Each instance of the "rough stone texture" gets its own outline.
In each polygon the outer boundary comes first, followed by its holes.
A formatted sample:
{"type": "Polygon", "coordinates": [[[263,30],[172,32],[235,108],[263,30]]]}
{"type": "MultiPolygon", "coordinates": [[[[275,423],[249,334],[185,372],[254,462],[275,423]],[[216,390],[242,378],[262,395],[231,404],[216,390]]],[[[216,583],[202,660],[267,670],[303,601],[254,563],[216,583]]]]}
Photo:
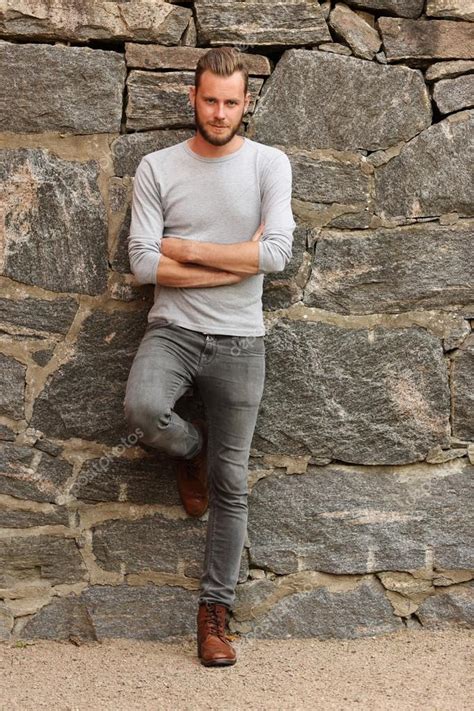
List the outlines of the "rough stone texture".
{"type": "Polygon", "coordinates": [[[435,594],[427,597],[417,610],[417,616],[424,627],[441,629],[455,627],[453,628],[472,629],[474,626],[474,587],[472,583],[464,585],[455,585],[450,589],[440,590],[436,590],[435,594]]]}
{"type": "Polygon", "coordinates": [[[377,11],[377,13],[392,14],[403,17],[412,18],[416,18],[420,16],[423,10],[424,0],[345,0],[347,4],[356,8],[362,8],[377,11]]]}
{"type": "Polygon", "coordinates": [[[472,23],[446,20],[417,21],[417,20],[383,17],[378,20],[378,27],[382,36],[385,51],[388,61],[399,61],[443,59],[474,59],[474,28],[472,23]]]}
{"type": "Polygon", "coordinates": [[[99,3],[94,0],[83,0],[79,3],[69,2],[31,2],[31,0],[8,0],[0,10],[0,36],[42,40],[67,40],[76,42],[91,40],[120,40],[153,41],[165,44],[177,44],[186,28],[192,15],[191,10],[169,4],[160,0],[140,0],[99,3]]]}
{"type": "Polygon", "coordinates": [[[403,147],[400,154],[376,170],[375,177],[376,211],[383,217],[417,218],[437,216],[456,211],[459,215],[470,216],[474,214],[474,192],[471,171],[474,160],[474,144],[472,140],[472,132],[474,124],[474,111],[468,111],[447,119],[430,127],[403,147]]]}
{"type": "Polygon", "coordinates": [[[399,618],[394,615],[391,605],[385,596],[382,585],[375,579],[360,580],[348,589],[336,591],[323,587],[308,591],[289,594],[275,603],[270,611],[251,622],[252,636],[267,639],[279,639],[291,637],[303,638],[314,637],[319,639],[340,638],[359,638],[377,634],[385,634],[402,628],[403,624],[399,618]]]}
{"type": "Polygon", "coordinates": [[[75,642],[82,641],[96,641],[97,639],[91,616],[82,596],[70,595],[66,597],[54,597],[49,604],[42,607],[35,616],[29,619],[18,635],[19,639],[39,639],[60,640],[72,638],[75,642]]]}
{"type": "Polygon", "coordinates": [[[323,230],[315,246],[313,272],[305,290],[304,301],[307,305],[341,313],[398,313],[403,311],[472,303],[474,299],[474,264],[471,257],[474,252],[474,221],[466,221],[454,226],[443,227],[434,223],[424,223],[407,227],[346,233],[334,230],[323,230]]]}
{"type": "Polygon", "coordinates": [[[260,451],[333,458],[348,462],[371,464],[405,464],[422,460],[435,444],[447,445],[449,428],[449,395],[446,366],[440,341],[422,328],[386,329],[382,327],[352,329],[321,322],[304,322],[281,319],[267,336],[266,345],[267,376],[253,443],[260,451]]]}
{"type": "Polygon", "coordinates": [[[0,641],[5,641],[9,639],[14,622],[14,617],[6,605],[2,602],[0,602],[0,641]]]}
{"type": "Polygon", "coordinates": [[[402,140],[408,140],[431,124],[431,110],[429,97],[420,72],[402,66],[396,67],[377,65],[359,59],[327,53],[302,50],[287,50],[262,90],[262,95],[250,124],[251,137],[263,143],[296,146],[307,150],[313,148],[334,148],[340,150],[360,149],[375,150],[393,145],[402,140]],[[384,120],[379,120],[383,106],[384,120]]]}
{"type": "Polygon", "coordinates": [[[122,96],[126,70],[123,56],[117,52],[80,47],[66,47],[61,45],[17,44],[0,41],[0,70],[2,75],[5,100],[0,119],[0,131],[37,133],[42,131],[82,134],[118,132],[120,128],[122,109],[122,96]]]}
{"type": "Polygon", "coordinates": [[[472,0],[427,0],[426,11],[426,15],[433,17],[440,17],[467,20],[474,21],[474,8],[472,0]]]}
{"type": "Polygon", "coordinates": [[[196,609],[197,593],[174,586],[160,586],[148,585],[134,587],[124,585],[120,586],[93,586],[82,594],[99,639],[118,637],[126,637],[145,640],[162,639],[185,635],[196,635],[196,609]]]}
{"type": "Polygon", "coordinates": [[[358,14],[342,3],[337,3],[329,18],[330,25],[334,32],[344,40],[352,49],[354,55],[361,58],[371,60],[379,50],[381,45],[381,39],[377,30],[373,28],[358,14]]]}
{"type": "MultiPolygon", "coordinates": [[[[128,92],[128,100],[126,112],[127,118],[127,130],[135,130],[140,131],[161,128],[181,128],[194,126],[194,112],[189,101],[188,87],[194,85],[194,72],[167,72],[157,73],[148,71],[132,70],[129,75],[127,82],[128,92]]],[[[255,102],[263,83],[263,79],[250,78],[248,89],[251,96],[251,101],[247,113],[254,111],[255,102]]]]}
{"type": "Polygon", "coordinates": [[[111,147],[114,165],[114,172],[116,176],[134,176],[137,168],[143,156],[154,151],[169,147],[194,136],[194,131],[190,129],[159,130],[140,133],[124,134],[118,137],[113,143],[111,147]]]}
{"type": "Polygon", "coordinates": [[[66,334],[77,312],[78,304],[74,298],[60,298],[52,300],[41,299],[32,297],[27,297],[19,299],[0,298],[0,323],[26,328],[35,331],[66,334]]]}
{"type": "Polygon", "coordinates": [[[452,418],[453,434],[458,437],[465,440],[474,440],[474,390],[473,386],[474,380],[474,335],[471,334],[459,349],[453,356],[451,375],[452,389],[452,418]]]}
{"type": "Polygon", "coordinates": [[[264,287],[262,297],[263,309],[270,310],[286,308],[303,298],[303,289],[308,279],[311,269],[312,257],[309,251],[309,236],[312,230],[302,227],[297,227],[293,234],[293,241],[292,258],[286,268],[282,271],[267,275],[264,281],[264,287]]]}
{"type": "Polygon", "coordinates": [[[37,511],[26,509],[23,510],[6,508],[4,505],[0,504],[0,527],[9,528],[25,528],[37,526],[62,525],[68,526],[68,512],[63,508],[55,507],[48,511],[37,511]]]}
{"type": "Polygon", "coordinates": [[[130,178],[111,178],[109,186],[109,263],[112,269],[122,273],[131,273],[128,252],[128,237],[130,232],[131,210],[133,184],[130,178]]]}
{"type": "Polygon", "coordinates": [[[427,558],[432,556],[434,568],[471,569],[474,564],[474,512],[464,504],[474,495],[473,467],[464,460],[457,460],[441,465],[423,466],[406,473],[375,467],[358,468],[351,466],[310,467],[306,474],[270,476],[259,480],[252,490],[249,500],[249,521],[250,559],[251,565],[271,570],[280,575],[305,570],[312,570],[335,574],[362,574],[380,571],[408,571],[424,568],[427,558]]]}
{"type": "Polygon", "coordinates": [[[104,640],[108,638],[128,638],[146,640],[156,640],[195,634],[196,594],[178,587],[150,585],[132,587],[128,585],[113,586],[103,585],[92,586],[80,595],[53,599],[49,605],[42,608],[38,614],[24,627],[19,635],[20,639],[66,639],[71,636],[85,640],[104,640]]]}
{"type": "Polygon", "coordinates": [[[33,501],[54,503],[65,482],[72,475],[72,464],[48,454],[26,446],[5,443],[0,449],[0,493],[23,499],[28,499],[33,501]]]}
{"type": "MultiPolygon", "coordinates": [[[[200,57],[207,53],[208,48],[186,47],[165,47],[157,45],[146,45],[131,43],[126,43],[126,65],[131,68],[154,69],[194,70],[200,57]]],[[[246,54],[242,52],[242,59],[246,62],[249,75],[256,76],[268,76],[271,72],[271,67],[269,59],[262,55],[246,54]]]]}
{"type": "Polygon", "coordinates": [[[283,2],[224,2],[200,0],[195,4],[198,44],[213,46],[225,45],[266,46],[272,47],[306,45],[331,40],[330,34],[318,4],[294,0],[283,2]]]}
{"type": "Polygon", "coordinates": [[[74,491],[75,496],[81,500],[93,502],[118,501],[128,501],[135,504],[159,504],[165,506],[181,506],[176,484],[176,471],[170,459],[157,453],[148,459],[122,459],[114,457],[103,462],[99,459],[92,459],[85,463],[80,471],[74,491]]]}
{"type": "Polygon", "coordinates": [[[66,438],[74,436],[117,445],[121,436],[128,434],[123,409],[125,387],[132,361],[146,326],[146,314],[142,311],[108,313],[97,309],[84,322],[71,357],[52,374],[35,403],[31,425],[51,437],[66,438]]]}
{"type": "Polygon", "coordinates": [[[72,161],[59,158],[47,150],[28,148],[3,150],[2,170],[0,178],[5,196],[5,250],[2,273],[18,281],[56,291],[101,294],[106,288],[107,253],[106,248],[106,213],[99,186],[100,164],[96,161],[72,161]]]}
{"type": "Polygon", "coordinates": [[[121,569],[128,574],[151,570],[170,573],[177,573],[183,569],[185,575],[200,575],[202,566],[206,529],[205,523],[196,521],[191,518],[180,520],[169,519],[159,513],[138,520],[128,521],[112,520],[93,527],[93,551],[98,565],[107,570],[120,571],[121,569]]]}
{"type": "Polygon", "coordinates": [[[78,582],[86,579],[86,569],[76,543],[73,539],[50,535],[40,535],[38,536],[15,536],[0,539],[0,587],[5,588],[20,581],[31,585],[46,582],[53,585],[78,582]]]}
{"type": "Polygon", "coordinates": [[[446,78],[454,78],[458,76],[474,70],[474,61],[464,60],[452,60],[454,61],[438,62],[431,65],[426,71],[425,76],[426,80],[431,81],[446,78]]]}
{"type": "Polygon", "coordinates": [[[4,355],[0,353],[0,415],[5,415],[16,419],[20,419],[24,417],[24,399],[26,368],[27,367],[15,359],[4,355]]]}
{"type": "Polygon", "coordinates": [[[474,74],[471,74],[450,79],[444,79],[436,83],[433,90],[433,97],[440,112],[446,114],[466,108],[474,107],[474,74]]]}
{"type": "Polygon", "coordinates": [[[356,155],[344,154],[338,157],[329,156],[320,151],[288,151],[288,156],[292,168],[293,186],[292,194],[294,198],[313,203],[337,204],[346,203],[358,203],[367,204],[369,195],[369,176],[364,172],[360,157],[356,155]]]}

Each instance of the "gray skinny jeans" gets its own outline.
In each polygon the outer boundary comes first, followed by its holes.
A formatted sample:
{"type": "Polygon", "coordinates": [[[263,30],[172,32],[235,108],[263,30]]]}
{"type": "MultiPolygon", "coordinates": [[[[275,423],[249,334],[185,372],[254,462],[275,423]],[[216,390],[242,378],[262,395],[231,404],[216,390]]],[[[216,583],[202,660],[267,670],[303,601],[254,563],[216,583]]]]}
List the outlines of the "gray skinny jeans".
{"type": "Polygon", "coordinates": [[[200,432],[194,425],[180,417],[173,409],[176,402],[191,386],[196,385],[204,403],[208,428],[208,460],[209,510],[203,571],[201,579],[199,600],[223,604],[232,609],[246,534],[248,514],[248,459],[265,380],[265,353],[264,336],[240,336],[208,334],[191,330],[163,320],[157,320],[149,323],[135,356],[128,378],[124,403],[125,416],[131,430],[140,428],[144,434],[141,441],[173,457],[189,459],[197,454],[202,445],[200,432]]]}

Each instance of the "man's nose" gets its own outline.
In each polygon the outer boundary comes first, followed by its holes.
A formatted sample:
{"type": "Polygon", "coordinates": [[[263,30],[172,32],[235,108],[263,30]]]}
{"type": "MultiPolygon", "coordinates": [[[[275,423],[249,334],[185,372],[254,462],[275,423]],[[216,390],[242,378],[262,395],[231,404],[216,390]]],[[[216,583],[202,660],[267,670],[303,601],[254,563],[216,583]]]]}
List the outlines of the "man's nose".
{"type": "Polygon", "coordinates": [[[224,106],[223,104],[221,105],[217,105],[216,110],[216,117],[221,118],[225,118],[225,113],[224,106]]]}

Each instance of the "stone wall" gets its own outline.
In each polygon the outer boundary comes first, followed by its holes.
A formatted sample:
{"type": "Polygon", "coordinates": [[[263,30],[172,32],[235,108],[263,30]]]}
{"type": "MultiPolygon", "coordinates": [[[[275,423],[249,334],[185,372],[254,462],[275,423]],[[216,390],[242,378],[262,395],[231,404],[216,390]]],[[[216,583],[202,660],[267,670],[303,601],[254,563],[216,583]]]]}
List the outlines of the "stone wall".
{"type": "MultiPolygon", "coordinates": [[[[249,56],[253,101],[241,133],[286,151],[294,171],[295,256],[286,271],[265,277],[267,378],[250,458],[248,535],[230,630],[260,637],[359,637],[410,627],[473,626],[473,532],[474,192],[473,188],[474,14],[470,0],[347,0],[347,4],[296,0],[217,2],[5,0],[0,11],[0,50],[3,64],[2,179],[5,208],[2,275],[0,539],[0,639],[48,638],[81,640],[114,637],[157,639],[193,633],[207,518],[189,519],[180,505],[172,466],[165,457],[137,445],[136,435],[127,431],[122,408],[126,379],[153,299],[153,286],[139,287],[130,273],[127,248],[133,176],[142,155],[193,136],[193,115],[186,95],[198,57],[210,47],[232,44],[249,56]]],[[[183,416],[203,414],[197,393],[189,393],[177,403],[183,416]]]]}

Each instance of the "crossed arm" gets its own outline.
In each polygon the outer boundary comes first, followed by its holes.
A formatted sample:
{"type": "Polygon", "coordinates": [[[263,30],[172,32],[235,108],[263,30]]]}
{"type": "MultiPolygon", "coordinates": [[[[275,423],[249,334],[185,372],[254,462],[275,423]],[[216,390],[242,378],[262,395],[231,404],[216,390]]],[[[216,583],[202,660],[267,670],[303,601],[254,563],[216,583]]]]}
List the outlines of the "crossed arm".
{"type": "Polygon", "coordinates": [[[259,240],[263,232],[263,222],[249,241],[232,244],[221,244],[171,237],[163,238],[161,244],[161,258],[158,265],[157,274],[157,283],[165,286],[176,287],[191,287],[214,286],[237,283],[258,272],[259,258],[259,240]]]}

